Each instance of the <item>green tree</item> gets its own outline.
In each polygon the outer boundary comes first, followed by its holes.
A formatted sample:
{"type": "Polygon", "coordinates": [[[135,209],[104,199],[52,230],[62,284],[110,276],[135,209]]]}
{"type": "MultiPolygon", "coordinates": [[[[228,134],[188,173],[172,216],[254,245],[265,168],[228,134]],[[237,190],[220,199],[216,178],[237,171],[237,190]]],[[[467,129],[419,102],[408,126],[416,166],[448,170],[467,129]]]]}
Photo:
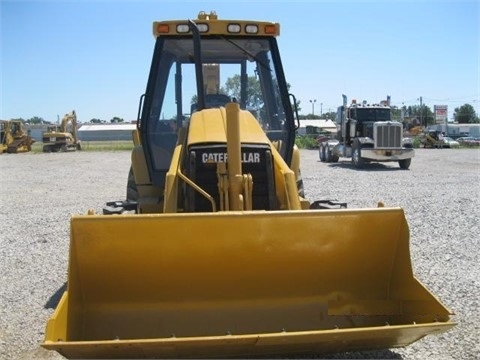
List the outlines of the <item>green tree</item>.
{"type": "Polygon", "coordinates": [[[333,121],[335,121],[336,117],[336,112],[332,111],[328,112],[323,112],[322,116],[320,117],[323,119],[329,119],[333,121]]]}
{"type": "Polygon", "coordinates": [[[401,122],[401,112],[402,112],[401,108],[395,107],[397,106],[392,106],[391,109],[391,119],[397,121],[401,122]]]}
{"type": "Polygon", "coordinates": [[[417,118],[421,123],[419,124],[423,125],[427,125],[434,124],[435,122],[433,111],[427,106],[423,104],[421,108],[419,105],[414,105],[412,106],[408,106],[406,109],[406,117],[411,118],[409,119],[417,118]]]}
{"type": "Polygon", "coordinates": [[[22,118],[13,118],[10,120],[15,121],[20,121],[24,123],[26,123],[26,121],[22,118]]]}
{"type": "MultiPolygon", "coordinates": [[[[248,76],[247,83],[247,89],[248,87],[246,104],[247,108],[250,107],[257,109],[263,105],[262,98],[260,83],[255,76],[248,76]]],[[[241,78],[239,74],[234,75],[234,76],[227,79],[224,86],[220,88],[220,92],[228,95],[233,98],[236,98],[238,102],[240,100],[241,84],[241,78]]]]}
{"type": "Polygon", "coordinates": [[[26,123],[31,124],[43,124],[47,122],[42,118],[37,116],[35,116],[31,118],[26,120],[26,123]]]}
{"type": "Polygon", "coordinates": [[[454,113],[454,118],[456,122],[461,123],[479,123],[480,121],[472,105],[468,104],[465,104],[458,108],[455,108],[454,113]]]}
{"type": "Polygon", "coordinates": [[[90,121],[90,123],[99,124],[104,122],[105,121],[96,118],[92,118],[90,121]]]}
{"type": "Polygon", "coordinates": [[[117,117],[113,117],[110,121],[112,123],[123,123],[124,121],[124,119],[122,118],[117,117]]]}
{"type": "MultiPolygon", "coordinates": [[[[248,76],[247,83],[248,88],[246,106],[251,108],[258,109],[263,106],[263,98],[259,79],[255,76],[248,76]]],[[[239,100],[240,98],[241,82],[241,78],[239,74],[234,75],[234,76],[227,79],[224,86],[221,87],[220,92],[228,95],[239,100]]],[[[297,100],[296,103],[298,113],[302,110],[300,106],[301,101],[297,100]]],[[[291,85],[287,82],[287,90],[290,90],[291,85]]],[[[293,110],[294,108],[292,103],[293,110]]]]}
{"type": "MultiPolygon", "coordinates": [[[[263,107],[263,98],[261,89],[260,82],[255,76],[248,76],[247,83],[247,88],[248,86],[246,105],[247,108],[260,109],[263,107]]],[[[221,94],[225,94],[238,101],[240,100],[241,86],[241,78],[239,74],[237,74],[232,77],[228,78],[223,86],[221,86],[219,91],[221,94]]],[[[191,104],[196,103],[198,98],[196,94],[191,97],[191,104]]],[[[299,112],[301,111],[300,102],[302,101],[298,100],[296,101],[297,111],[299,112]]],[[[288,82],[287,85],[287,90],[289,90],[291,86],[288,82]]],[[[295,110],[293,104],[292,105],[293,112],[295,110]]]]}

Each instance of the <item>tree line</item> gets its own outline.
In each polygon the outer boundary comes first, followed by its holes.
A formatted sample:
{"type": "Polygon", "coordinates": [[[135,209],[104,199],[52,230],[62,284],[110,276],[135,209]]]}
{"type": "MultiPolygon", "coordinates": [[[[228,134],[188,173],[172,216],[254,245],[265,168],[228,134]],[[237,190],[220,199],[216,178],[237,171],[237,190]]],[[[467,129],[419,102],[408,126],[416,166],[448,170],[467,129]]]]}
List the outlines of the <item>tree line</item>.
{"type": "MultiPolygon", "coordinates": [[[[406,124],[413,124],[425,126],[431,125],[436,123],[434,114],[428,105],[412,105],[414,106],[392,107],[392,120],[402,121],[406,124]]],[[[247,105],[253,108],[260,109],[263,107],[262,96],[262,91],[259,80],[254,76],[248,76],[248,84],[247,105]]],[[[454,121],[461,124],[467,124],[480,123],[480,119],[473,106],[467,103],[454,109],[454,121]]],[[[241,83],[240,75],[235,75],[226,80],[225,85],[220,88],[220,92],[228,95],[233,98],[240,99],[241,83]]],[[[336,116],[336,112],[325,112],[319,116],[312,114],[299,115],[299,119],[330,119],[334,120],[336,116]]],[[[29,124],[53,124],[40,117],[36,116],[27,120],[21,119],[17,119],[29,124]]],[[[92,118],[88,123],[98,124],[107,123],[107,121],[96,118],[92,118]]],[[[113,123],[123,123],[125,119],[115,116],[108,122],[113,123]]],[[[301,113],[301,101],[297,100],[295,104],[298,112],[301,113]]],[[[191,99],[192,104],[196,102],[196,94],[191,99]]],[[[287,83],[287,89],[291,85],[287,83]]]]}
{"type": "MultiPolygon", "coordinates": [[[[414,122],[426,126],[436,124],[434,113],[429,106],[425,105],[421,106],[417,105],[407,106],[400,107],[392,106],[392,120],[395,120],[406,123],[410,123],[414,122]]],[[[467,103],[454,109],[454,121],[460,124],[469,124],[480,123],[480,118],[476,113],[472,105],[467,103]]],[[[334,120],[336,116],[336,112],[325,112],[320,115],[309,114],[303,115],[299,115],[299,119],[329,119],[334,120]]]]}

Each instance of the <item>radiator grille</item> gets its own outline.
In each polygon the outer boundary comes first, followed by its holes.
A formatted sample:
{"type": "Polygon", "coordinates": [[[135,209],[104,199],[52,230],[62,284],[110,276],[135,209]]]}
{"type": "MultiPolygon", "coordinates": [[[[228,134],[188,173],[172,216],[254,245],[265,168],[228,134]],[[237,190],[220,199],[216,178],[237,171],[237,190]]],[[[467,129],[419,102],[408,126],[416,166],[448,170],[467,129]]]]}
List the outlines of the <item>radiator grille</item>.
{"type": "Polygon", "coordinates": [[[375,145],[376,148],[402,148],[402,124],[396,123],[381,123],[383,124],[376,123],[374,133],[375,145]]]}
{"type": "MultiPolygon", "coordinates": [[[[247,145],[242,145],[242,174],[251,174],[253,179],[252,204],[253,210],[276,210],[276,203],[272,153],[267,145],[251,144],[247,145]]],[[[227,151],[226,145],[207,144],[203,145],[190,146],[189,152],[188,177],[213,197],[217,205],[218,209],[220,205],[219,200],[218,188],[217,167],[216,162],[224,162],[227,151]],[[217,158],[213,157],[216,153],[217,158]]],[[[187,210],[196,212],[211,211],[211,205],[207,199],[189,187],[187,191],[188,201],[187,210]]]]}

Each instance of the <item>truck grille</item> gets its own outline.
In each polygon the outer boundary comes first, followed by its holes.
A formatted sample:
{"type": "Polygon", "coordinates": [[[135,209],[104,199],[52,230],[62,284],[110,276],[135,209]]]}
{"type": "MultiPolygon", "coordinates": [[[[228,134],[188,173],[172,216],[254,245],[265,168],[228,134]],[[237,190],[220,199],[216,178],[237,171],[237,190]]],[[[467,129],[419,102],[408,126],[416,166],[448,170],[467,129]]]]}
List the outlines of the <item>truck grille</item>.
{"type": "Polygon", "coordinates": [[[402,148],[402,134],[403,128],[402,124],[395,122],[380,122],[374,124],[374,132],[375,148],[402,148]]]}

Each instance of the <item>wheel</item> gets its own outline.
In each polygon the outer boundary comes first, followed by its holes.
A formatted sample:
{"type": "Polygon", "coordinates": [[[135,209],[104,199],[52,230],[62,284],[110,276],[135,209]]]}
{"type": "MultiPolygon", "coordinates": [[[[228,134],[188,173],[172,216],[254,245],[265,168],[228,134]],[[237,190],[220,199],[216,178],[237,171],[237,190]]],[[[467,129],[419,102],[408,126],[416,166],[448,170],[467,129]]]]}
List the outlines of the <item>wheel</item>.
{"type": "Polygon", "coordinates": [[[330,147],[329,148],[327,144],[326,148],[326,152],[325,159],[326,157],[326,162],[332,162],[332,153],[330,147]]]}
{"type": "Polygon", "coordinates": [[[356,168],[362,168],[364,164],[364,161],[361,156],[361,149],[360,144],[356,143],[358,144],[354,145],[352,156],[352,162],[356,168]]]}
{"type": "Polygon", "coordinates": [[[299,174],[297,179],[296,180],[298,195],[303,198],[305,198],[304,189],[303,179],[301,173],[299,169],[299,174]]]}
{"type": "Polygon", "coordinates": [[[320,160],[321,162],[325,162],[326,160],[325,147],[322,143],[319,148],[319,154],[320,160]]]}
{"type": "Polygon", "coordinates": [[[139,196],[138,193],[137,187],[135,181],[132,166],[129,171],[127,183],[126,198],[127,200],[132,201],[138,201],[139,196]]]}
{"type": "Polygon", "coordinates": [[[331,162],[332,161],[334,163],[338,162],[339,158],[339,156],[337,155],[332,154],[331,162]]]}
{"type": "Polygon", "coordinates": [[[404,160],[399,160],[399,165],[401,169],[408,170],[411,163],[411,159],[402,159],[404,160]]]}

